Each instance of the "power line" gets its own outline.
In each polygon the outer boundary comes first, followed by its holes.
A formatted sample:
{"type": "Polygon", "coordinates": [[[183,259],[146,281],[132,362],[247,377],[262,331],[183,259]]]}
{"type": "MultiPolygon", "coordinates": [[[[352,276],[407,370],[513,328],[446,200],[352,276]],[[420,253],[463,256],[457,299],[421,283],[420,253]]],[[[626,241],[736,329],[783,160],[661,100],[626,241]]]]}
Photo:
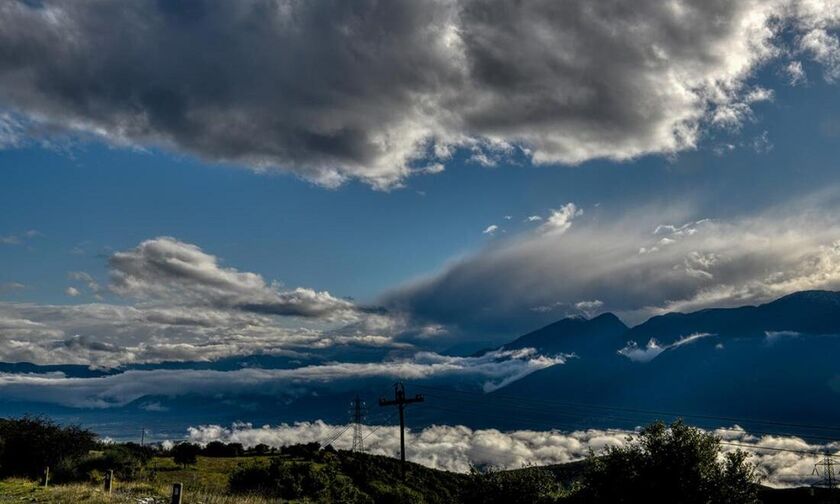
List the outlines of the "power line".
{"type": "Polygon", "coordinates": [[[343,430],[333,437],[326,442],[321,444],[323,445],[321,446],[328,446],[335,442],[338,438],[339,438],[348,430],[352,427],[353,424],[348,424],[343,430]]]}
{"type": "Polygon", "coordinates": [[[368,433],[363,437],[363,441],[366,440],[374,433],[382,427],[386,425],[384,424],[389,421],[391,419],[396,415],[396,412],[394,412],[389,415],[382,421],[384,422],[373,427],[369,433],[368,433]]]}

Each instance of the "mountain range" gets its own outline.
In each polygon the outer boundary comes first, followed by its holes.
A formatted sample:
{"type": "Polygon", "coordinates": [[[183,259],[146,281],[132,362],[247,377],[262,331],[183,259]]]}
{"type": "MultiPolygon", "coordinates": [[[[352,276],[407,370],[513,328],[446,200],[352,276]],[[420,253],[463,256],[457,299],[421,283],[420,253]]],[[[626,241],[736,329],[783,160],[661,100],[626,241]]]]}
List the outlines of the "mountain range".
{"type": "Polygon", "coordinates": [[[590,426],[631,427],[656,418],[667,419],[682,416],[696,423],[714,426],[739,424],[757,431],[772,431],[818,436],[837,430],[811,427],[836,425],[840,418],[840,336],[840,292],[808,291],[791,294],[764,305],[733,308],[708,309],[690,313],[667,313],[622,331],[620,321],[612,314],[603,314],[591,319],[566,319],[520,337],[502,348],[534,347],[546,355],[554,353],[575,354],[564,363],[535,372],[491,394],[490,398],[541,401],[541,414],[550,418],[558,413],[565,419],[590,426]]]}

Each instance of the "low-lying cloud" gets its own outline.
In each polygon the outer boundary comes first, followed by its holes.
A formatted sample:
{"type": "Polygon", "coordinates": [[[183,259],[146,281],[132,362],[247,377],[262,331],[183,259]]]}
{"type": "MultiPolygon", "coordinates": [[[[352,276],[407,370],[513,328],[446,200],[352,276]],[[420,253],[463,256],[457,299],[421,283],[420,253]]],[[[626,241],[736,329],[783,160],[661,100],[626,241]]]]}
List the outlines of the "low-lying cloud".
{"type": "Polygon", "coordinates": [[[10,400],[43,402],[81,408],[105,408],[122,406],[148,395],[164,395],[172,397],[187,394],[215,395],[248,392],[267,395],[289,392],[292,386],[298,389],[313,385],[377,378],[421,380],[439,378],[457,378],[473,382],[488,391],[492,391],[540,369],[565,362],[563,357],[548,357],[537,355],[532,348],[512,351],[493,351],[478,357],[462,357],[446,356],[428,352],[419,352],[408,358],[394,359],[371,363],[352,363],[338,362],[287,369],[246,368],[230,371],[179,369],[131,370],[117,374],[87,378],[66,377],[63,373],[29,374],[0,373],[0,395],[10,400]]]}
{"type": "MultiPolygon", "coordinates": [[[[432,468],[465,473],[472,467],[490,467],[513,470],[528,465],[560,464],[584,459],[591,450],[597,453],[608,447],[625,447],[634,431],[589,429],[570,432],[525,430],[505,432],[494,429],[474,430],[464,426],[435,425],[421,430],[406,429],[407,459],[432,468]]],[[[812,444],[796,437],[768,436],[751,435],[738,426],[712,431],[723,440],[723,451],[744,450],[750,453],[750,462],[756,464],[765,484],[777,487],[800,486],[813,483],[818,477],[809,475],[824,449],[835,451],[840,449],[840,444],[832,443],[824,445],[812,444]]],[[[262,443],[276,447],[309,442],[323,443],[347,426],[325,424],[320,421],[257,427],[247,424],[235,424],[229,427],[206,425],[188,428],[188,441],[204,444],[214,441],[237,442],[249,447],[262,443]]],[[[395,457],[399,455],[399,428],[392,425],[369,425],[363,431],[366,450],[374,454],[395,457]]],[[[339,449],[351,449],[352,437],[349,431],[331,443],[339,449]]]]}
{"type": "Polygon", "coordinates": [[[0,6],[0,102],[0,145],[14,146],[60,134],[99,138],[115,145],[160,146],[261,171],[282,170],[331,187],[356,177],[378,188],[395,187],[413,173],[437,173],[459,148],[485,166],[521,152],[537,163],[578,163],[597,158],[623,160],[650,153],[674,153],[696,147],[706,127],[733,129],[752,117],[751,106],[772,93],[751,84],[751,76],[774,61],[781,70],[805,59],[822,64],[826,80],[837,80],[840,14],[828,3],[802,0],[696,1],[662,2],[654,0],[593,5],[590,1],[412,0],[377,2],[246,0],[235,2],[194,1],[186,3],[41,0],[37,2],[7,1],[0,6]]]}
{"type": "Polygon", "coordinates": [[[633,361],[640,362],[647,362],[654,359],[664,351],[686,345],[705,337],[712,336],[708,333],[696,333],[679,339],[673,343],[665,345],[661,345],[656,339],[650,339],[644,347],[640,347],[636,341],[629,341],[626,346],[618,350],[618,354],[622,355],[633,361]]]}

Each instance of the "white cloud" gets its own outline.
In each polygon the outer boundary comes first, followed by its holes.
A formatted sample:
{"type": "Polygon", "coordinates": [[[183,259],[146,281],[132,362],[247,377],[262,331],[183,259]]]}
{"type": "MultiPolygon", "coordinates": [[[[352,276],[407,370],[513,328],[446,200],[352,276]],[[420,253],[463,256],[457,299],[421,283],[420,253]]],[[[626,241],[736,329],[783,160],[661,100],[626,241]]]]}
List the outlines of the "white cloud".
{"type": "Polygon", "coordinates": [[[366,2],[353,6],[331,1],[265,3],[254,0],[215,4],[193,12],[154,2],[138,4],[100,0],[79,3],[44,0],[40,2],[5,2],[0,13],[0,42],[9,56],[0,60],[0,106],[15,112],[0,116],[0,145],[19,146],[28,138],[49,136],[57,131],[102,139],[119,146],[162,146],[216,161],[232,162],[259,171],[284,170],[331,187],[355,177],[381,189],[399,186],[413,173],[437,173],[459,148],[473,161],[490,167],[521,153],[536,163],[575,164],[598,158],[624,160],[651,153],[671,154],[696,147],[706,127],[716,124],[734,128],[747,117],[756,98],[750,79],[772,61],[809,58],[824,66],[826,78],[835,79],[838,71],[837,14],[833,3],[810,0],[747,0],[739,2],[685,2],[637,1],[632,9],[580,0],[558,3],[549,0],[515,3],[498,0],[449,0],[366,2]],[[209,58],[192,58],[194,48],[210,46],[224,32],[228,49],[209,58]],[[793,47],[787,51],[781,31],[792,34],[793,47]]]}
{"type": "MultiPolygon", "coordinates": [[[[166,236],[142,242],[135,248],[113,254],[110,259],[111,275],[110,289],[135,305],[98,303],[59,306],[22,303],[0,303],[0,326],[5,328],[0,344],[0,361],[26,361],[38,364],[84,364],[96,367],[112,367],[130,363],[194,360],[207,361],[243,354],[291,355],[334,346],[350,345],[404,348],[411,345],[394,341],[394,336],[407,328],[406,320],[377,310],[360,307],[351,302],[308,288],[283,289],[275,283],[268,283],[258,274],[221,266],[218,259],[195,246],[166,236]]],[[[87,292],[101,301],[106,290],[89,273],[78,271],[67,274],[69,279],[79,284],[65,288],[65,294],[75,298],[87,292]]]]}
{"type": "Polygon", "coordinates": [[[540,228],[542,232],[549,234],[553,234],[557,235],[565,233],[571,226],[574,219],[583,214],[583,210],[578,208],[575,204],[570,202],[564,205],[558,210],[552,210],[546,220],[540,228]]]}
{"type": "Polygon", "coordinates": [[[494,224],[495,225],[490,225],[483,230],[481,234],[493,235],[499,230],[498,226],[494,224]]]}
{"type": "Polygon", "coordinates": [[[626,346],[618,350],[617,353],[624,356],[633,361],[640,362],[648,362],[656,358],[658,355],[667,350],[685,345],[712,335],[708,333],[696,333],[687,336],[681,337],[671,344],[662,346],[654,339],[650,339],[644,348],[639,347],[636,341],[629,341],[626,346]]]}
{"type": "Polygon", "coordinates": [[[597,300],[586,300],[577,302],[574,306],[578,310],[588,317],[591,317],[599,312],[602,307],[604,303],[602,301],[595,299],[597,300]]]}
{"type": "Polygon", "coordinates": [[[221,267],[217,258],[201,250],[198,246],[180,241],[170,237],[159,237],[142,242],[135,249],[114,253],[109,260],[111,271],[111,290],[125,297],[166,304],[173,302],[182,305],[195,305],[234,309],[269,314],[308,317],[352,317],[355,307],[348,301],[337,299],[327,292],[319,292],[305,287],[282,291],[275,285],[270,285],[258,274],[221,267]]]}
{"type": "MultiPolygon", "coordinates": [[[[406,429],[407,460],[437,469],[466,473],[472,466],[517,469],[527,465],[541,465],[560,464],[585,459],[591,449],[597,454],[608,447],[624,447],[635,431],[589,429],[567,432],[556,430],[545,431],[523,430],[506,432],[493,429],[473,429],[463,426],[436,425],[419,430],[406,429]]],[[[738,426],[712,431],[725,442],[746,447],[722,446],[724,452],[741,449],[751,454],[749,460],[756,465],[764,484],[776,487],[803,486],[813,483],[817,477],[810,476],[817,456],[804,453],[776,451],[768,448],[782,448],[816,453],[825,448],[837,450],[840,444],[814,445],[796,437],[754,436],[738,426]]],[[[240,423],[225,427],[217,425],[205,425],[188,428],[187,440],[205,445],[211,441],[238,442],[249,448],[261,443],[276,447],[309,442],[323,442],[346,426],[327,424],[321,421],[255,427],[250,424],[240,423]]],[[[374,454],[395,457],[399,454],[399,428],[392,425],[370,425],[364,430],[366,451],[374,454]]],[[[351,449],[352,439],[348,432],[333,443],[338,449],[351,449]]]]}
{"type": "Polygon", "coordinates": [[[757,216],[732,217],[728,220],[690,219],[691,210],[675,207],[653,207],[628,211],[615,220],[596,219],[568,228],[564,234],[524,233],[448,265],[441,272],[399,288],[385,296],[385,304],[403,311],[418,320],[486,332],[501,326],[517,332],[546,321],[533,307],[572,305],[582,299],[597,299],[604,303],[600,310],[615,312],[633,324],[665,311],[688,311],[717,306],[734,306],[766,302],[792,292],[813,289],[840,290],[840,223],[836,218],[834,196],[818,195],[764,210],[757,216]]]}
{"type": "MultiPolygon", "coordinates": [[[[100,300],[102,299],[102,294],[103,290],[101,286],[89,273],[82,271],[75,271],[68,274],[68,279],[82,283],[83,283],[89,291],[91,295],[100,300]]],[[[76,295],[81,293],[79,289],[73,288],[77,293],[76,295]]]]}
{"type": "MultiPolygon", "coordinates": [[[[0,235],[0,245],[23,245],[35,238],[42,236],[42,233],[36,230],[29,230],[24,232],[14,234],[0,235]]],[[[0,147],[2,147],[2,131],[0,131],[0,147]]]]}
{"type": "Polygon", "coordinates": [[[495,390],[540,369],[565,362],[564,357],[548,357],[537,355],[533,349],[521,349],[510,351],[493,351],[477,357],[455,357],[420,351],[409,358],[395,359],[372,363],[346,363],[338,362],[287,369],[244,368],[233,371],[195,370],[130,370],[118,374],[89,378],[68,378],[61,373],[39,374],[18,374],[0,373],[0,391],[6,399],[44,402],[76,407],[105,408],[124,405],[147,395],[161,395],[175,396],[190,393],[210,395],[221,393],[241,393],[278,394],[290,391],[290,385],[300,388],[309,385],[376,377],[417,380],[455,376],[475,381],[487,391],[495,390]]]}
{"type": "Polygon", "coordinates": [[[528,222],[535,222],[542,221],[542,217],[541,217],[537,215],[532,215],[526,218],[527,223],[528,222]]]}
{"type": "Polygon", "coordinates": [[[789,77],[789,81],[792,86],[803,84],[807,82],[807,76],[804,70],[801,62],[796,60],[791,62],[785,67],[785,71],[789,77]]]}
{"type": "Polygon", "coordinates": [[[20,290],[25,289],[27,286],[19,282],[5,282],[0,284],[0,295],[20,290]]]}

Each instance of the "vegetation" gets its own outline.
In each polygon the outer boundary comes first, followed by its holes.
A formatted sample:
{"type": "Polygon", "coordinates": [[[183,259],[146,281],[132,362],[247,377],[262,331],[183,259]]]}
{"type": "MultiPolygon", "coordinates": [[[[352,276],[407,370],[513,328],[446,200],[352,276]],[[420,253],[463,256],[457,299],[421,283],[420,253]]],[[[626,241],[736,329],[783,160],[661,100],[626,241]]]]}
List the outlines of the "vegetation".
{"type": "Polygon", "coordinates": [[[637,440],[622,448],[613,447],[601,456],[591,455],[576,499],[582,502],[625,503],[650,502],[651,496],[657,496],[675,504],[710,504],[714,503],[749,504],[758,502],[758,479],[754,468],[747,460],[747,454],[739,450],[721,457],[720,440],[716,437],[678,421],[667,427],[662,423],[655,423],[642,430],[637,440]]]}
{"type": "Polygon", "coordinates": [[[47,466],[57,469],[74,463],[85,456],[93,449],[97,447],[96,436],[91,432],[74,425],[62,427],[45,418],[27,416],[19,419],[0,419],[0,476],[19,476],[31,478],[39,478],[47,466]]]}
{"type": "Polygon", "coordinates": [[[171,453],[173,460],[176,464],[182,465],[185,469],[189,465],[194,465],[197,461],[197,456],[202,452],[201,447],[195,444],[184,442],[176,445],[171,449],[171,453]]]}
{"type": "MultiPolygon", "coordinates": [[[[507,471],[493,470],[460,475],[408,463],[406,476],[402,478],[399,461],[386,457],[322,448],[316,443],[289,446],[276,450],[264,445],[247,449],[240,444],[210,443],[203,447],[186,442],[167,450],[134,444],[101,444],[90,432],[75,426],[62,427],[42,418],[0,419],[0,472],[7,479],[0,481],[0,504],[22,501],[47,504],[63,502],[156,504],[167,501],[173,482],[185,484],[185,504],[200,502],[208,504],[260,504],[279,501],[322,503],[475,503],[544,504],[635,503],[664,501],[681,504],[783,502],[782,494],[759,488],[754,468],[740,451],[723,455],[718,438],[680,422],[647,426],[623,448],[612,448],[585,461],[553,467],[531,467],[507,471]],[[113,496],[107,497],[102,490],[102,476],[113,469],[116,480],[113,496]],[[50,464],[53,484],[45,488],[37,482],[43,467],[50,464]]],[[[796,496],[796,502],[809,502],[803,493],[785,493],[796,496]]]]}

